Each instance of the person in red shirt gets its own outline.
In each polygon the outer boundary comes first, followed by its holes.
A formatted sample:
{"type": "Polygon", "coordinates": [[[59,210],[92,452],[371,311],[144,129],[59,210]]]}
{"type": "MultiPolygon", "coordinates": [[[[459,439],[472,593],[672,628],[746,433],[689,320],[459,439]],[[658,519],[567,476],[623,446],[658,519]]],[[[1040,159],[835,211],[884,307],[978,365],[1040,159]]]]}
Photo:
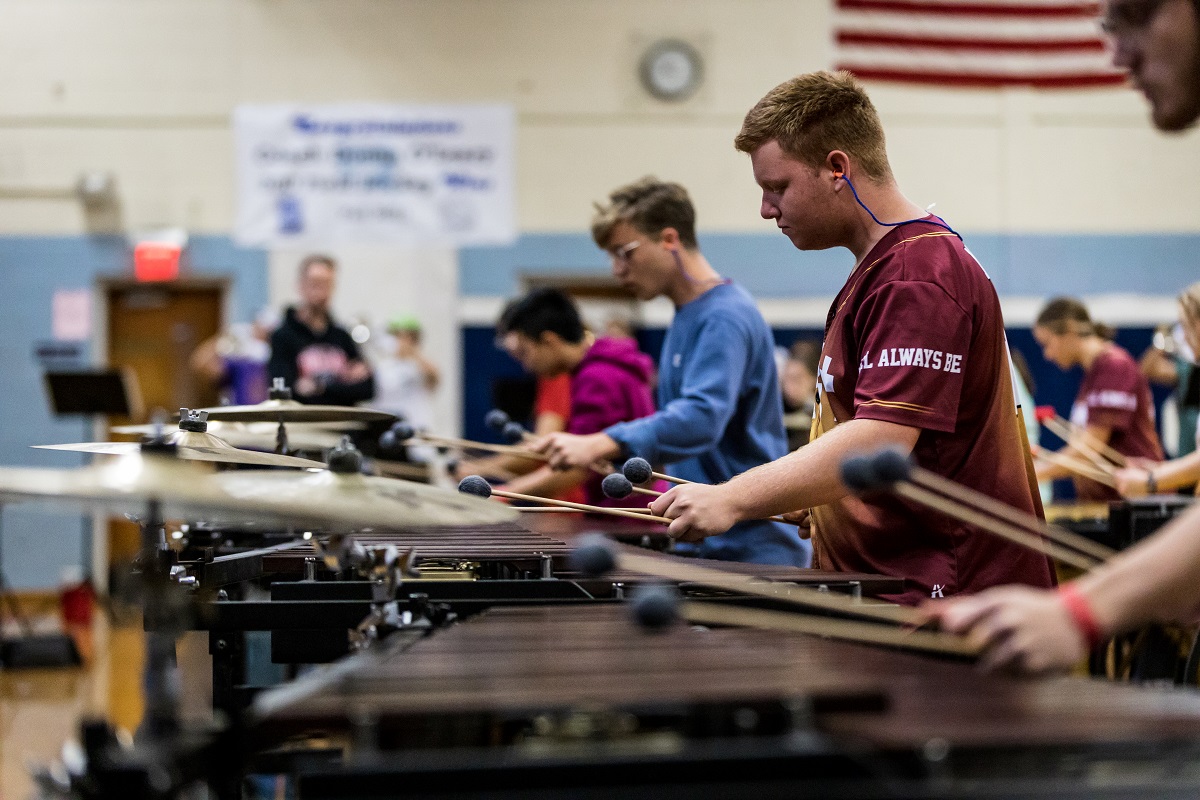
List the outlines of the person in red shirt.
{"type": "MultiPolygon", "coordinates": [[[[1058,298],[1051,301],[1038,316],[1033,331],[1046,359],[1064,370],[1081,365],[1085,373],[1070,415],[1070,421],[1078,432],[1060,453],[1086,465],[1092,460],[1098,460],[1098,447],[1107,446],[1124,456],[1144,462],[1161,462],[1164,456],[1153,420],[1153,402],[1148,381],[1129,352],[1109,340],[1106,330],[1092,321],[1087,309],[1080,301],[1070,298],[1058,298]]],[[[1115,489],[1072,471],[1061,461],[1043,461],[1036,466],[1039,481],[1073,476],[1078,499],[1090,502],[1115,500],[1121,497],[1115,489]]]]}
{"type": "Polygon", "coordinates": [[[680,485],[651,505],[655,513],[673,518],[670,534],[692,541],[726,529],[737,521],[811,508],[815,568],[890,574],[907,579],[907,590],[888,599],[909,604],[1011,582],[1047,587],[1055,582],[1046,557],[899,499],[850,496],[838,476],[845,457],[889,445],[911,453],[919,465],[1032,514],[1041,514],[1040,501],[1031,487],[1032,465],[1021,432],[998,298],[984,271],[945,222],[921,210],[901,193],[888,165],[881,122],[867,94],[851,75],[820,72],[799,76],[773,89],[747,114],[735,147],[749,155],[762,195],[761,211],[801,250],[847,247],[857,261],[829,312],[818,373],[818,401],[810,445],[717,486],[680,485]]]}
{"type": "Polygon", "coordinates": [[[538,376],[534,412],[534,427],[532,432],[536,435],[541,436],[565,430],[571,411],[571,381],[569,372],[553,376],[538,376]]]}

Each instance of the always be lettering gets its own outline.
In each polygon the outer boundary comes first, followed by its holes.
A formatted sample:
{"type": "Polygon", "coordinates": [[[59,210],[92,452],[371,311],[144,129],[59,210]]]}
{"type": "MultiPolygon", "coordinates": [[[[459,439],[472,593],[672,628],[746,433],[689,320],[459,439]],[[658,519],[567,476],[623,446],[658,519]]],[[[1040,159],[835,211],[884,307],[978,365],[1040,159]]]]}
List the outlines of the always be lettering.
{"type": "Polygon", "coordinates": [[[919,367],[956,374],[962,371],[963,355],[922,348],[885,348],[879,351],[875,363],[871,363],[871,351],[864,352],[859,367],[859,371],[879,367],[893,367],[908,366],[919,367]]]}

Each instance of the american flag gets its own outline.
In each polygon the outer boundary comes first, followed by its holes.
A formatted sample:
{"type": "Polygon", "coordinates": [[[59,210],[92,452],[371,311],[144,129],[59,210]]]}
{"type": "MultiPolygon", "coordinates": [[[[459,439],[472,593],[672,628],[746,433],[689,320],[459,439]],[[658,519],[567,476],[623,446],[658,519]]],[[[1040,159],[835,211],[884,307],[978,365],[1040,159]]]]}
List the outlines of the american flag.
{"type": "Polygon", "coordinates": [[[960,87],[994,87],[1020,85],[1053,88],[1072,88],[1120,85],[1125,79],[1124,73],[1113,68],[1098,23],[1099,4],[1074,0],[836,0],[835,30],[837,68],[847,70],[864,79],[960,87]]]}

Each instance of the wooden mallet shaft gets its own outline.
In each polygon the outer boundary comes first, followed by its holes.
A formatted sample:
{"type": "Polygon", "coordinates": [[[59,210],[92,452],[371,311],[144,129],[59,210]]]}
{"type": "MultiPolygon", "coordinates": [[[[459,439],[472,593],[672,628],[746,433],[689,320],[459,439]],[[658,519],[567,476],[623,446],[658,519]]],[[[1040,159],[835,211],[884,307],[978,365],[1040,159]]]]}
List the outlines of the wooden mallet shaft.
{"type": "Polygon", "coordinates": [[[419,432],[409,439],[428,442],[434,444],[463,449],[472,449],[498,453],[545,462],[549,458],[542,454],[533,452],[517,446],[486,443],[452,437],[442,436],[429,433],[419,432]]]}
{"type": "Polygon", "coordinates": [[[671,476],[661,473],[652,471],[651,474],[652,478],[664,481],[678,485],[696,484],[698,482],[671,476]]]}
{"type": "Polygon", "coordinates": [[[1017,525],[1042,536],[1051,541],[1092,556],[1100,560],[1106,560],[1114,555],[1116,551],[1083,536],[1020,511],[987,495],[956,483],[927,469],[913,466],[911,473],[913,482],[923,487],[957,499],[961,503],[974,506],[1004,521],[1017,525]]]}
{"type": "Polygon", "coordinates": [[[940,512],[954,519],[975,526],[1006,540],[1049,556],[1063,563],[1088,571],[1102,561],[1097,558],[1068,548],[1050,541],[1010,523],[1002,521],[988,515],[977,509],[929,490],[910,481],[898,481],[890,486],[892,492],[903,498],[940,512]]]}
{"type": "Polygon", "coordinates": [[[580,511],[618,516],[643,520],[649,520],[669,525],[673,521],[666,518],[630,510],[596,506],[517,493],[492,488],[492,494],[503,498],[573,509],[580,511]]]}
{"type": "Polygon", "coordinates": [[[967,638],[952,634],[921,630],[908,630],[869,623],[768,610],[739,607],[709,602],[683,601],[681,608],[682,616],[690,622],[708,624],[750,627],[769,630],[786,631],[832,638],[848,641],[974,659],[980,655],[981,647],[967,638]]]}
{"type": "Polygon", "coordinates": [[[1128,457],[1096,438],[1084,428],[1057,415],[1055,419],[1068,427],[1068,429],[1074,431],[1087,447],[1091,447],[1099,454],[1118,467],[1124,467],[1128,465],[1128,457]]]}
{"type": "Polygon", "coordinates": [[[735,592],[773,599],[803,608],[838,612],[895,624],[921,625],[927,621],[927,617],[915,609],[894,605],[865,605],[846,597],[784,582],[766,581],[697,565],[669,560],[636,552],[633,548],[623,547],[618,549],[616,561],[619,567],[681,583],[694,583],[735,592]]]}
{"type": "MultiPolygon", "coordinates": [[[[650,489],[641,487],[635,485],[631,488],[633,492],[650,496],[659,497],[666,493],[650,489]]],[[[779,515],[767,517],[766,520],[788,524],[798,524],[789,521],[779,515]]],[[[696,483],[691,481],[681,481],[679,482],[691,484],[696,483]]],[[[656,475],[659,473],[651,473],[656,475]]]]}
{"type": "Polygon", "coordinates": [[[1110,472],[1097,467],[1091,462],[1079,460],[1059,452],[1051,451],[1038,447],[1035,453],[1035,458],[1060,466],[1071,473],[1116,489],[1116,481],[1110,472]]]}
{"type": "MultiPolygon", "coordinates": [[[[573,513],[587,513],[577,509],[554,506],[517,506],[513,509],[519,512],[550,512],[573,513]]],[[[628,508],[630,509],[621,509],[642,515],[649,515],[651,512],[647,509],[628,508]]]]}
{"type": "Polygon", "coordinates": [[[1127,458],[1109,446],[1097,440],[1084,429],[1057,415],[1040,420],[1050,431],[1077,450],[1100,469],[1106,471],[1111,471],[1113,465],[1120,467],[1127,467],[1127,458]]]}

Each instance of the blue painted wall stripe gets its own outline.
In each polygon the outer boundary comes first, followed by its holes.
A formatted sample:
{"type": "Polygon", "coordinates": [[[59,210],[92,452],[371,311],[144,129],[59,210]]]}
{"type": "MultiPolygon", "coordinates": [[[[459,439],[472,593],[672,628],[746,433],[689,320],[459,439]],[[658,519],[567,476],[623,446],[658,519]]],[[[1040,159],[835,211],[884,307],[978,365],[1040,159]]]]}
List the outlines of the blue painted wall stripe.
{"type": "MultiPolygon", "coordinates": [[[[1171,295],[1200,278],[1200,234],[965,234],[965,242],[987,270],[1001,295],[1018,296],[1122,292],[1171,295]]],[[[701,249],[717,270],[739,282],[758,298],[779,298],[835,295],[852,265],[852,256],[845,250],[798,252],[783,235],[774,234],[708,233],[700,236],[701,249]]],[[[519,290],[521,272],[558,272],[584,274],[608,274],[608,258],[582,233],[525,233],[510,247],[465,248],[460,255],[460,291],[466,296],[511,296],[519,290]]]]}

